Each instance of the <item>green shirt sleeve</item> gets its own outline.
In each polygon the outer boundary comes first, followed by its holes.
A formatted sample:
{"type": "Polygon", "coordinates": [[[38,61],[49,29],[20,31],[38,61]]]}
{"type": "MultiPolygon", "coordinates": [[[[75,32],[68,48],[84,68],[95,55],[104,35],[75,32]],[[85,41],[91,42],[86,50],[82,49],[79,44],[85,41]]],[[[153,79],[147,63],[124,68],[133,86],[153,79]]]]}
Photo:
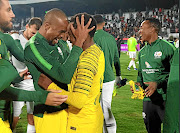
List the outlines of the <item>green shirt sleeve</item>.
{"type": "Polygon", "coordinates": [[[39,103],[45,104],[46,99],[49,92],[47,91],[29,91],[18,89],[10,86],[8,87],[0,93],[0,99],[6,100],[21,101],[26,101],[33,102],[31,101],[37,102],[41,102],[39,103]]]}
{"type": "MultiPolygon", "coordinates": [[[[50,55],[47,51],[43,45],[36,45],[32,43],[30,45],[25,48],[25,60],[29,63],[33,64],[39,71],[43,71],[44,72],[51,77],[62,83],[69,84],[70,82],[77,65],[79,57],[82,51],[82,48],[75,46],[73,46],[70,56],[68,57],[64,63],[60,63],[58,59],[50,55]]],[[[27,66],[29,65],[26,62],[27,66]]]]}
{"type": "Polygon", "coordinates": [[[9,86],[14,79],[18,77],[19,74],[18,73],[11,63],[9,61],[2,59],[0,59],[0,92],[4,90],[5,88],[9,86]]]}
{"type": "Polygon", "coordinates": [[[14,57],[18,60],[22,62],[24,62],[24,52],[20,43],[20,41],[16,40],[15,40],[8,34],[4,34],[5,39],[4,40],[7,48],[14,57]]]}
{"type": "Polygon", "coordinates": [[[114,48],[115,52],[114,59],[114,64],[116,72],[116,76],[121,76],[121,70],[119,56],[116,42],[114,40],[115,44],[114,42],[115,47],[114,48]]]}
{"type": "MultiPolygon", "coordinates": [[[[173,58],[172,58],[174,54],[174,52],[176,49],[172,44],[164,40],[162,40],[166,43],[162,44],[165,46],[163,48],[162,46],[165,56],[166,54],[166,64],[164,63],[167,68],[165,69],[169,69],[170,72],[169,63],[170,65],[171,63],[173,58]],[[169,67],[167,67],[168,65],[169,67]]],[[[168,74],[166,77],[165,77],[161,80],[156,81],[158,85],[157,89],[158,88],[167,88],[167,84],[169,76],[168,74]]]]}

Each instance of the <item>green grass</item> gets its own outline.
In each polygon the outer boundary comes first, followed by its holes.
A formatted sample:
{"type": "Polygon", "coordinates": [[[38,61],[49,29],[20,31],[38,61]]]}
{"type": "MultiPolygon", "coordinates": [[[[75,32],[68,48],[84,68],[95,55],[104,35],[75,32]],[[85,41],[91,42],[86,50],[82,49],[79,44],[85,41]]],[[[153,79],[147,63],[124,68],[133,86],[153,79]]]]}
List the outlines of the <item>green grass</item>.
{"type": "MultiPolygon", "coordinates": [[[[117,133],[147,133],[143,122],[142,113],[142,100],[135,100],[131,99],[131,96],[132,94],[130,90],[130,86],[128,85],[126,85],[122,87],[117,89],[117,94],[114,98],[113,96],[112,107],[112,111],[115,117],[117,124],[117,133]]],[[[129,70],[128,72],[127,67],[130,61],[129,56],[126,55],[126,53],[121,53],[121,57],[120,60],[121,66],[122,78],[127,78],[129,82],[131,80],[136,81],[137,75],[137,71],[134,71],[132,67],[130,72],[129,70]]],[[[26,108],[23,108],[23,112],[20,119],[16,129],[17,133],[26,133],[27,122],[26,115],[26,108]]],[[[138,67],[138,64],[136,64],[136,67],[138,67]]]]}

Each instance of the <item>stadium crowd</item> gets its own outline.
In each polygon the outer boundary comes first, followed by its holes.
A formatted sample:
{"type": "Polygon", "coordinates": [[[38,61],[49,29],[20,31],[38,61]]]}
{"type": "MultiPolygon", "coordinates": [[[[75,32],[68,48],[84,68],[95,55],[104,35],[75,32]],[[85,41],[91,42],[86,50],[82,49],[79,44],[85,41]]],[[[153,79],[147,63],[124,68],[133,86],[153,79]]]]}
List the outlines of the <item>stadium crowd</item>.
{"type": "Polygon", "coordinates": [[[11,101],[29,101],[31,104],[28,110],[28,124],[27,133],[88,133],[116,133],[117,128],[116,121],[111,110],[111,104],[114,85],[122,86],[122,81],[120,64],[118,51],[120,44],[117,48],[117,42],[123,38],[128,38],[128,46],[129,54],[132,59],[129,64],[128,69],[133,65],[135,71],[138,70],[138,73],[136,85],[142,87],[144,90],[145,97],[143,101],[143,117],[145,126],[148,133],[161,133],[161,123],[164,123],[163,132],[168,133],[179,132],[179,119],[177,119],[179,108],[179,86],[179,48],[175,48],[174,39],[169,42],[158,37],[159,36],[165,36],[167,30],[161,31],[162,28],[169,28],[171,33],[179,33],[179,9],[176,4],[169,10],[155,8],[151,12],[147,9],[145,12],[129,13],[127,20],[120,10],[118,17],[114,12],[111,16],[105,15],[104,16],[97,14],[92,16],[86,13],[81,13],[75,14],[69,21],[66,15],[62,10],[55,8],[47,11],[43,19],[35,17],[25,20],[21,20],[21,24],[17,25],[20,31],[12,31],[13,25],[12,20],[15,16],[10,5],[8,0],[0,0],[0,100],[0,133],[15,133],[15,128],[21,112],[22,104],[18,105],[18,102],[14,102],[14,119],[13,126],[11,120],[12,115],[11,106],[11,101]],[[139,68],[137,69],[135,65],[137,42],[134,35],[145,44],[141,49],[138,55],[139,64],[139,68]],[[72,48],[70,51],[67,39],[72,43],[72,48]],[[21,29],[24,24],[26,29],[21,29]],[[115,67],[115,73],[114,75],[113,66],[115,67]],[[10,55],[12,58],[10,63],[10,55]]]}

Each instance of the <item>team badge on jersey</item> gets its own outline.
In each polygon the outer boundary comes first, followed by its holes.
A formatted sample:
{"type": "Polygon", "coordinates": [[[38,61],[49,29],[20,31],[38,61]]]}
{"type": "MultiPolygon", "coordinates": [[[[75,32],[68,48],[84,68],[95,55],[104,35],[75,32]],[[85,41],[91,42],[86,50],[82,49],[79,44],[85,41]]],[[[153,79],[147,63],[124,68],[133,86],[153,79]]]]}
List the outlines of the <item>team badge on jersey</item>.
{"type": "Polygon", "coordinates": [[[147,62],[145,62],[146,68],[152,68],[150,64],[147,62]]]}
{"type": "Polygon", "coordinates": [[[157,51],[154,53],[154,57],[157,58],[161,58],[162,54],[162,52],[161,51],[157,51]]]}

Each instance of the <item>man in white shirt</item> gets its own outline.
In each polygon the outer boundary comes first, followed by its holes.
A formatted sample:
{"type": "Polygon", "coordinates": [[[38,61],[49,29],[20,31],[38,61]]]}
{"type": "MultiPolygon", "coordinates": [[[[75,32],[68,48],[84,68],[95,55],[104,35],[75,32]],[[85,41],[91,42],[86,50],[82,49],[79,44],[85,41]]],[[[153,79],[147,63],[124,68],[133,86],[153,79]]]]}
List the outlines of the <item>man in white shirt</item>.
{"type": "MultiPolygon", "coordinates": [[[[42,20],[40,18],[34,17],[33,19],[32,17],[26,25],[26,29],[24,31],[20,31],[19,34],[15,33],[11,35],[16,41],[20,41],[21,47],[22,45],[22,50],[24,50],[26,44],[31,37],[36,34],[37,30],[38,31],[42,24],[42,20]]],[[[33,117],[34,103],[32,102],[26,102],[27,110],[27,121],[28,119],[27,133],[33,133],[37,132],[35,130],[33,117]]],[[[13,113],[14,117],[13,118],[13,122],[12,126],[13,130],[14,130],[16,126],[19,119],[19,117],[22,111],[22,108],[25,104],[25,102],[21,102],[15,101],[13,103],[13,113]]],[[[26,79],[21,81],[22,82],[16,83],[13,85],[16,87],[25,90],[31,91],[35,91],[34,87],[33,80],[31,77],[31,75],[28,75],[30,76],[26,79]]],[[[16,68],[18,72],[21,72],[27,69],[27,67],[24,62],[22,62],[18,60],[13,56],[12,57],[12,62],[13,64],[16,68]]]]}

